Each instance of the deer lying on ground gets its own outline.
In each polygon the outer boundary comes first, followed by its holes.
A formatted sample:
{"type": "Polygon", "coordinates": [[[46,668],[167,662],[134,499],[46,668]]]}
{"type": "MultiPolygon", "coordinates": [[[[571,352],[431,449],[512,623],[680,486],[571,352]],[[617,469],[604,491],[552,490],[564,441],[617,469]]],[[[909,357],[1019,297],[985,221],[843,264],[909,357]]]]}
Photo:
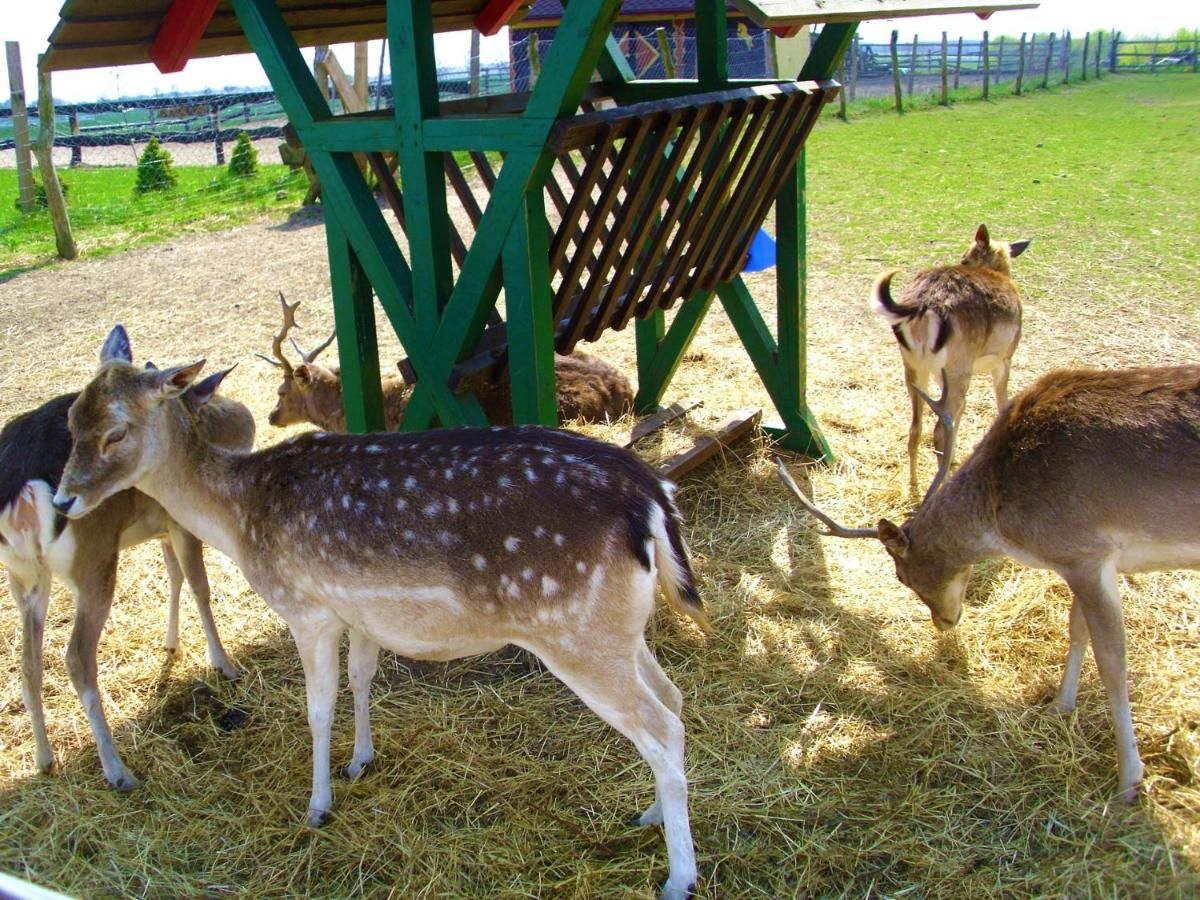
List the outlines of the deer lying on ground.
{"type": "MultiPolygon", "coordinates": [[[[879,276],[872,291],[872,307],[888,321],[900,346],[912,414],[909,434],[910,490],[917,491],[917,455],[922,433],[922,405],[917,391],[926,391],[931,377],[941,371],[943,397],[956,423],[960,420],[973,372],[991,372],[998,411],[1006,401],[1011,359],[1020,339],[1022,310],[1019,293],[1010,276],[1010,259],[1021,254],[1031,241],[1008,243],[991,240],[985,225],[980,225],[973,242],[958,265],[933,268],[920,272],[905,289],[898,303],[891,298],[890,286],[895,270],[879,276]]],[[[944,434],[940,422],[935,428],[935,449],[945,455],[944,434]]]]}
{"type": "Polygon", "coordinates": [[[655,774],[656,798],[638,821],[664,827],[671,871],[662,895],[679,899],[694,889],[696,866],[688,820],[681,696],[646,646],[643,629],[655,606],[656,583],[674,609],[706,627],[669,485],[630,452],[568,432],[541,428],[480,428],[358,435],[309,432],[252,454],[237,454],[213,445],[200,434],[180,397],[204,363],[144,373],[127,364],[123,348],[105,345],[101,369],[69,411],[74,448],[53,503],[60,512],[76,519],[116,492],[135,487],[160,502],[182,525],[235,561],[251,585],[287,623],[302,657],[313,741],[313,782],[308,819],[320,825],[331,808],[330,744],[340,636],[350,631],[349,676],[354,701],[355,741],[347,776],[357,777],[374,757],[369,721],[369,691],[381,647],[412,658],[447,660],[516,644],[533,653],[605,721],[632,740],[655,774]]]}
{"type": "MultiPolygon", "coordinates": [[[[282,351],[283,341],[295,324],[295,312],[301,301],[291,304],[280,294],[283,311],[283,326],[272,342],[273,359],[259,354],[261,358],[283,370],[283,381],[278,390],[278,402],[267,418],[270,424],[278,427],[308,422],[325,431],[346,431],[340,372],[316,363],[316,357],[332,343],[335,333],[311,351],[306,351],[292,339],[292,343],[303,361],[294,367],[282,351]]],[[[607,363],[582,352],[566,356],[555,354],[558,417],[560,422],[570,421],[603,422],[614,420],[632,411],[634,395],[628,378],[607,363]]],[[[396,430],[409,400],[411,388],[399,374],[384,377],[381,384],[386,430],[396,430]]],[[[489,421],[494,424],[512,424],[512,405],[510,385],[506,377],[479,392],[478,398],[489,421]]]]}
{"type": "MultiPolygon", "coordinates": [[[[1126,675],[1126,649],[1117,573],[1200,567],[1200,378],[1200,365],[1119,370],[1056,370],[1013,397],[972,454],[939,491],[949,467],[949,452],[942,457],[937,477],[916,513],[900,527],[883,518],[875,528],[842,528],[821,512],[800,492],[780,462],[780,474],[806,508],[839,537],[877,537],[894,560],[898,578],[924,601],[938,630],[953,629],[959,619],[973,563],[1006,555],[1024,564],[1059,572],[1072,591],[1069,650],[1055,709],[1068,712],[1074,708],[1080,671],[1090,638],[1112,712],[1118,753],[1118,796],[1132,801],[1144,773],[1134,737],[1126,675]]],[[[953,448],[953,421],[945,405],[925,398],[946,427],[949,447],[953,448]]]]}
{"type": "MultiPolygon", "coordinates": [[[[113,744],[97,685],[97,646],[113,600],[119,550],[152,538],[160,538],[170,584],[166,647],[172,653],[178,648],[178,616],[182,580],[186,578],[194,596],[207,641],[209,663],[230,679],[240,675],[222,646],[210,609],[210,591],[199,541],[170,518],[156,501],[134,489],[115,493],[85,518],[68,521],[55,514],[50,502],[72,447],[66,419],[77,394],[66,394],[12,420],[0,432],[0,561],[8,568],[10,592],[20,611],[22,626],[22,684],[24,701],[30,715],[35,745],[35,763],[40,771],[51,772],[55,759],[47,736],[42,700],[44,626],[53,575],[65,583],[75,598],[75,620],[66,656],[67,668],[93,732],[105,778],[116,788],[127,791],[138,785],[113,744]]],[[[254,419],[242,404],[212,395],[226,373],[220,372],[191,387],[181,398],[212,441],[233,449],[248,450],[254,441],[254,419]]]]}

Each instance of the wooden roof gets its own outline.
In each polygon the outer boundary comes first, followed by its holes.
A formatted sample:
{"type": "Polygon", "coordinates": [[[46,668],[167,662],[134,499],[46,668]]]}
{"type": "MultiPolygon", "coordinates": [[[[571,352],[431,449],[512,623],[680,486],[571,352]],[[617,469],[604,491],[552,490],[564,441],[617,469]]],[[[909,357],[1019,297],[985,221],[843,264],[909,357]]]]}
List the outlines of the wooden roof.
{"type": "MultiPolygon", "coordinates": [[[[173,0],[65,0],[42,65],[49,70],[67,70],[151,62],[152,46],[173,0]]],[[[1037,7],[1036,0],[821,0],[732,0],[733,5],[758,25],[772,27],[958,12],[988,13],[999,10],[1037,7]]],[[[386,0],[278,0],[278,4],[300,47],[383,38],[386,33],[386,0]]],[[[252,51],[228,0],[222,0],[197,45],[188,55],[192,58],[212,57],[252,51]]],[[[435,33],[471,29],[483,8],[496,4],[490,0],[431,0],[435,33]]],[[[519,21],[534,0],[514,0],[519,6],[511,21],[519,21]]]]}
{"type": "MultiPolygon", "coordinates": [[[[151,62],[151,47],[173,0],[65,0],[58,24],[51,35],[43,66],[53,71],[151,62]]],[[[386,0],[278,0],[278,4],[300,47],[378,39],[386,35],[386,0]]],[[[200,58],[251,52],[251,48],[228,1],[222,0],[191,57],[200,58]]],[[[489,0],[431,0],[435,33],[471,29],[489,0]]],[[[523,15],[531,0],[521,0],[515,19],[523,15]]]]}

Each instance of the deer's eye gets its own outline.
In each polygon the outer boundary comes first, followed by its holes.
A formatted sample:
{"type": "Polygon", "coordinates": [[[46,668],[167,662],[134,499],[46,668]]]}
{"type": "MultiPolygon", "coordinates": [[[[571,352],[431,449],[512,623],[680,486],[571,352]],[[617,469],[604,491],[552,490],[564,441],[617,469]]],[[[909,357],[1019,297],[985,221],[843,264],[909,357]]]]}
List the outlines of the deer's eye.
{"type": "Polygon", "coordinates": [[[121,425],[110,430],[104,437],[102,441],[102,452],[106,454],[112,450],[116,445],[126,437],[128,430],[127,425],[121,425]]]}

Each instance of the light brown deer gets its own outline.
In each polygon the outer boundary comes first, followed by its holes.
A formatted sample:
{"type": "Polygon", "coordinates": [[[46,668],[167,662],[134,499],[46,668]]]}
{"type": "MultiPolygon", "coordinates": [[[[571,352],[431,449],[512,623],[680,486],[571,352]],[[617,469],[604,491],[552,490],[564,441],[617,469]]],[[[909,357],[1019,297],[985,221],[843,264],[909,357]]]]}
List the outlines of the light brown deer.
{"type": "MultiPolygon", "coordinates": [[[[78,395],[68,393],[10,421],[0,433],[0,561],[8,568],[10,592],[20,612],[22,625],[22,691],[33,729],[35,765],[44,773],[54,769],[54,755],[47,735],[42,700],[44,626],[53,576],[67,585],[75,599],[75,620],[66,656],[67,668],[95,738],[106,781],[121,790],[132,790],[138,784],[116,750],[102,705],[97,682],[97,646],[112,604],[120,549],[159,537],[170,583],[166,648],[173,653],[178,645],[178,621],[181,586],[185,576],[194,596],[207,641],[209,662],[228,679],[240,675],[221,644],[210,607],[210,590],[199,540],[172,520],[155,500],[132,489],[111,496],[86,517],[68,522],[55,514],[50,502],[72,447],[67,425],[68,409],[78,395]]],[[[213,395],[226,373],[221,371],[188,389],[182,400],[211,441],[233,449],[248,450],[254,441],[254,419],[244,405],[213,395]]],[[[107,352],[120,352],[129,345],[123,329],[113,330],[107,352]]]]}
{"type": "MultiPolygon", "coordinates": [[[[949,467],[949,453],[942,457],[937,478],[916,513],[901,526],[884,519],[874,528],[844,528],[818,510],[799,490],[780,462],[780,474],[804,505],[837,536],[878,538],[892,557],[899,580],[914,591],[930,609],[934,626],[943,631],[954,627],[959,620],[973,563],[1006,555],[1026,565],[1057,571],[1072,590],[1069,651],[1055,707],[1064,712],[1074,708],[1081,667],[1090,638],[1113,716],[1118,754],[1118,795],[1132,801],[1144,773],[1133,730],[1127,683],[1125,637],[1117,573],[1200,567],[1200,366],[1117,370],[1059,370],[1048,373],[1009,401],[971,456],[938,491],[949,467]]],[[[953,420],[945,406],[925,398],[946,426],[950,448],[953,444],[953,420]]]]}
{"type": "MultiPolygon", "coordinates": [[[[316,357],[333,342],[336,332],[311,351],[305,351],[293,338],[291,342],[303,361],[294,367],[283,352],[282,344],[295,324],[295,312],[301,301],[289,304],[281,293],[283,326],[272,342],[273,359],[260,354],[258,356],[283,370],[283,380],[278,389],[278,400],[268,417],[269,424],[279,427],[306,422],[326,431],[346,431],[340,371],[317,364],[316,357]]],[[[555,354],[558,421],[608,422],[632,412],[634,393],[628,379],[610,364],[582,352],[567,356],[555,354]]],[[[477,396],[489,421],[494,424],[512,424],[512,403],[510,386],[506,375],[497,382],[483,386],[477,396]]],[[[386,430],[396,430],[408,403],[412,389],[399,374],[384,377],[381,384],[386,430]]]]}
{"type": "MultiPolygon", "coordinates": [[[[1020,339],[1022,311],[1019,293],[1010,276],[1010,260],[1026,250],[1030,240],[1009,243],[991,240],[986,225],[981,225],[960,264],[929,269],[919,273],[905,289],[897,303],[891,298],[890,283],[896,272],[886,272],[877,279],[872,292],[872,307],[887,320],[900,346],[912,414],[909,433],[910,490],[917,491],[917,456],[922,433],[922,405],[917,392],[927,390],[931,377],[940,372],[944,380],[941,391],[956,424],[962,414],[972,373],[990,371],[998,410],[1006,402],[1011,360],[1020,339]]],[[[940,422],[935,428],[935,449],[944,456],[944,434],[940,422]]]]}
{"type": "Polygon", "coordinates": [[[310,822],[320,825],[331,807],[330,743],[340,636],[350,631],[349,674],[355,709],[355,742],[347,774],[355,778],[374,757],[369,721],[369,693],[379,647],[414,658],[447,660],[516,644],[533,653],[605,721],[632,740],[655,774],[656,798],[639,821],[663,825],[671,870],[662,895],[681,899],[695,887],[696,865],[688,820],[681,696],[645,645],[644,630],[659,585],[673,609],[706,626],[668,484],[630,452],[568,432],[541,428],[477,428],[361,435],[309,432],[254,454],[233,454],[204,440],[179,396],[199,373],[204,361],[159,372],[140,372],[119,359],[108,359],[69,411],[74,448],[53,502],[66,515],[79,518],[114,493],[135,486],[160,502],[183,525],[234,560],[253,587],[288,624],[302,657],[314,751],[310,822]]]}

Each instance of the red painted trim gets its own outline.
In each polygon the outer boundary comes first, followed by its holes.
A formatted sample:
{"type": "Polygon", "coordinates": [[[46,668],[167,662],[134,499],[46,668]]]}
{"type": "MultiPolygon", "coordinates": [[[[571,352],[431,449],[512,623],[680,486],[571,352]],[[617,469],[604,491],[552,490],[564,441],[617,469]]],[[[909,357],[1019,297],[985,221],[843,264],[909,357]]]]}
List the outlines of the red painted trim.
{"type": "Polygon", "coordinates": [[[803,26],[794,25],[792,26],[781,26],[771,27],[770,31],[778,37],[783,39],[795,37],[799,34],[803,26]]]}
{"type": "Polygon", "coordinates": [[[149,56],[162,74],[182,71],[208,26],[220,0],[173,0],[154,39],[149,56]]]}
{"type": "Polygon", "coordinates": [[[482,34],[486,36],[495,35],[521,7],[523,0],[489,0],[479,13],[475,21],[475,27],[482,34]]]}

